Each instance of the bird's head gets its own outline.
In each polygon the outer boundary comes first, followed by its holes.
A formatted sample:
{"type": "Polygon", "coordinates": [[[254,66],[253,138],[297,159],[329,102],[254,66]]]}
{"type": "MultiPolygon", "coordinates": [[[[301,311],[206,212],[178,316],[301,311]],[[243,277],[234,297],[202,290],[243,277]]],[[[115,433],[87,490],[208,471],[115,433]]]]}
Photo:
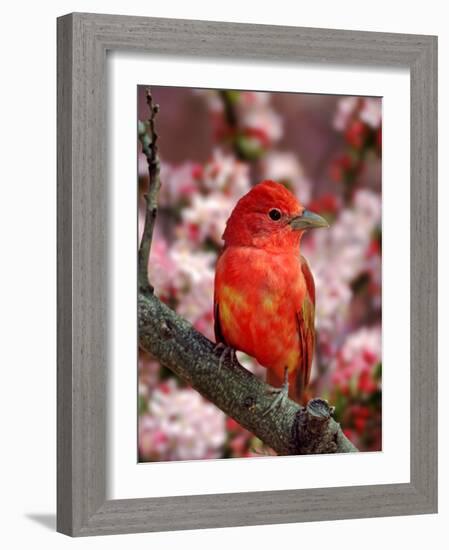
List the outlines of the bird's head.
{"type": "Polygon", "coordinates": [[[326,220],[322,217],[305,209],[294,195],[281,184],[267,180],[256,185],[238,201],[227,223],[223,238],[226,246],[251,246],[276,251],[280,251],[298,247],[302,234],[309,229],[329,226],[326,220]]]}

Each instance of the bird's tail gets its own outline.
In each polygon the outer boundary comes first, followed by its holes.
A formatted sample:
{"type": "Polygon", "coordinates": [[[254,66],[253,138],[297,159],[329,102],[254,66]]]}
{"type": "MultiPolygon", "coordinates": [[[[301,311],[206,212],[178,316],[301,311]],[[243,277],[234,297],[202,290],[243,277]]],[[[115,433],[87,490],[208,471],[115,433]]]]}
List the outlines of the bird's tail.
{"type": "MultiPolygon", "coordinates": [[[[303,393],[306,388],[306,383],[303,370],[298,368],[288,374],[288,378],[289,398],[293,400],[299,404],[303,404],[302,399],[303,393]]],[[[279,388],[283,386],[285,377],[284,370],[269,368],[271,369],[267,369],[267,374],[266,379],[267,383],[274,387],[279,388]]]]}

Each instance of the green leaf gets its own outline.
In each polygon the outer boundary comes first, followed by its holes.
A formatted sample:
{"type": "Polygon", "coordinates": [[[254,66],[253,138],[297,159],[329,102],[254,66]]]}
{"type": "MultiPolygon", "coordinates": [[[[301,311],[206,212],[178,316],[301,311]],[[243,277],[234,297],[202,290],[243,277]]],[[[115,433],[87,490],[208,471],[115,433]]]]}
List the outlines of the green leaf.
{"type": "Polygon", "coordinates": [[[235,144],[238,149],[240,156],[244,159],[250,161],[257,160],[263,155],[264,151],[262,147],[254,140],[241,135],[235,138],[235,144]]]}

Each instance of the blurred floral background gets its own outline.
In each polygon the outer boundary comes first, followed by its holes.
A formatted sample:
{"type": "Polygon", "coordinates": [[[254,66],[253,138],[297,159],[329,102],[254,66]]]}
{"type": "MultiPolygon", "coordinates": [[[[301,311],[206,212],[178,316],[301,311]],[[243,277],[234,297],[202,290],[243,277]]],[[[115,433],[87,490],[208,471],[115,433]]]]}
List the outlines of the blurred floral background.
{"type": "MultiPolygon", "coordinates": [[[[325,216],[331,223],[330,230],[311,232],[303,237],[301,249],[315,276],[317,341],[311,384],[304,399],[319,396],[329,400],[345,433],[361,451],[381,450],[381,98],[158,87],[152,87],[153,97],[161,106],[157,121],[161,161],[161,188],[158,214],[149,267],[151,281],[158,296],[213,341],[213,287],[215,262],[222,245],[221,237],[227,219],[238,199],[262,179],[275,179],[291,189],[308,208],[325,216]]],[[[139,350],[139,461],[162,461],[273,455],[264,444],[145,353],[139,350]]],[[[139,231],[143,230],[144,208],[143,194],[148,184],[146,161],[138,145],[139,197],[139,231]]],[[[265,370],[251,358],[238,353],[241,364],[258,376],[265,377],[265,370]]],[[[138,88],[138,118],[143,121],[148,117],[144,86],[138,88]]]]}

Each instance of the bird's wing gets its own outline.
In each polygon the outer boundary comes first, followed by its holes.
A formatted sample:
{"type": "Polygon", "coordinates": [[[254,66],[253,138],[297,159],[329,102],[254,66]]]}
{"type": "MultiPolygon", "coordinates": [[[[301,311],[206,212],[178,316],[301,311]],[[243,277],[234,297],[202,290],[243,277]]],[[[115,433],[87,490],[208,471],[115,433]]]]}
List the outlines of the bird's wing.
{"type": "Polygon", "coordinates": [[[214,287],[214,326],[215,340],[217,344],[220,343],[227,345],[224,337],[223,332],[220,321],[219,308],[218,285],[217,287],[218,277],[219,265],[223,258],[223,254],[225,249],[223,249],[218,256],[217,260],[214,287]]]}
{"type": "Polygon", "coordinates": [[[296,382],[296,393],[300,395],[309,382],[314,351],[315,339],[314,316],[315,318],[315,287],[313,277],[307,262],[301,255],[301,267],[306,285],[306,293],[300,309],[297,313],[297,318],[299,337],[301,349],[301,357],[296,382]]]}
{"type": "Polygon", "coordinates": [[[227,344],[223,335],[223,334],[220,322],[219,310],[219,306],[218,301],[214,300],[214,324],[215,340],[217,344],[220,343],[227,345],[227,344]]]}

